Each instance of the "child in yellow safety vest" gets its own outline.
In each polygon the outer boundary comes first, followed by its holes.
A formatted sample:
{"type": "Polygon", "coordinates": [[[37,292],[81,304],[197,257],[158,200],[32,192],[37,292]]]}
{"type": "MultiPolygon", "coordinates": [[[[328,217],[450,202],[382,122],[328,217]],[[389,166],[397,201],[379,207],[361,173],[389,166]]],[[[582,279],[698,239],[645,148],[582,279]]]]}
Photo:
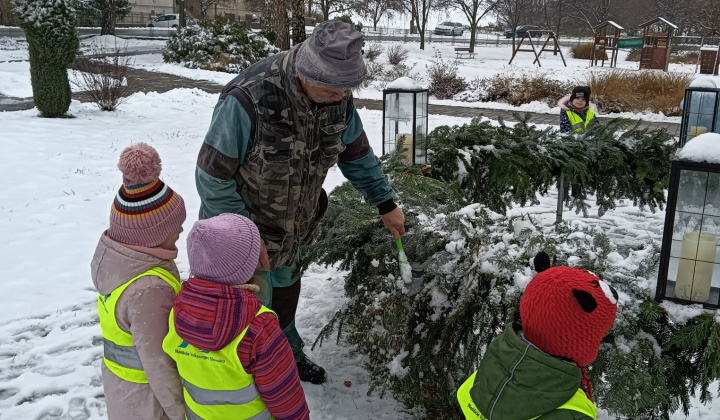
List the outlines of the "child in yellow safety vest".
{"type": "Polygon", "coordinates": [[[502,334],[489,344],[477,371],[462,384],[457,393],[458,401],[466,419],[485,420],[531,419],[544,420],[596,420],[597,414],[592,397],[592,388],[585,369],[597,356],[602,340],[615,321],[618,295],[612,287],[588,271],[566,267],[546,268],[550,266],[547,254],[541,253],[535,258],[536,271],[541,271],[530,281],[521,299],[520,308],[521,324],[511,322],[502,334]]]}
{"type": "Polygon", "coordinates": [[[578,133],[584,131],[587,127],[597,125],[599,120],[596,117],[597,112],[594,106],[590,101],[591,89],[587,86],[578,86],[573,89],[571,94],[564,97],[559,100],[558,105],[561,109],[560,114],[560,132],[569,132],[573,131],[578,133]]]}
{"type": "Polygon", "coordinates": [[[112,204],[109,227],[101,236],[91,263],[91,276],[98,293],[98,310],[103,337],[104,357],[101,363],[102,380],[109,420],[185,420],[182,388],[175,363],[162,349],[162,341],[168,331],[168,318],[176,295],[180,288],[179,273],[174,261],[179,253],[175,245],[187,215],[183,198],[160,180],[161,161],[156,149],[144,143],[138,143],[124,149],[120,156],[118,167],[123,174],[123,182],[112,204]]]}
{"type": "Polygon", "coordinates": [[[169,321],[169,332],[163,343],[163,350],[175,359],[183,383],[187,418],[207,420],[309,420],[309,411],[291,348],[279,324],[276,314],[264,306],[256,294],[259,290],[257,282],[265,280],[253,275],[259,264],[262,241],[258,228],[249,218],[236,214],[225,213],[211,218],[197,221],[188,234],[187,245],[191,276],[183,285],[176,299],[169,321]]]}

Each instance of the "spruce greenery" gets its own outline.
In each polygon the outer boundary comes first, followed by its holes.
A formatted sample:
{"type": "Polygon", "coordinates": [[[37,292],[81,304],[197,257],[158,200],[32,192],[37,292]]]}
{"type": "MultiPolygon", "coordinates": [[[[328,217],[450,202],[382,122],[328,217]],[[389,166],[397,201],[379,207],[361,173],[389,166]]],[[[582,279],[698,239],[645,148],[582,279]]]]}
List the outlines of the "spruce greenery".
{"type": "Polygon", "coordinates": [[[164,62],[184,63],[184,67],[238,73],[254,63],[280,51],[268,41],[265,35],[275,35],[267,32],[253,33],[246,24],[237,22],[226,16],[220,16],[212,20],[202,21],[191,21],[184,27],[171,34],[163,54],[164,62]]]}
{"type": "MultiPolygon", "coordinates": [[[[384,168],[405,212],[407,232],[402,240],[409,261],[419,263],[423,282],[418,294],[410,294],[400,276],[396,246],[373,207],[361,204],[363,196],[347,182],[330,193],[328,209],[317,241],[303,252],[305,263],[336,264],[348,273],[344,287],[349,300],[322,330],[314,345],[321,345],[326,339],[344,340],[363,356],[371,385],[370,392],[390,392],[419,418],[454,419],[462,417],[455,395],[459,386],[476,370],[484,349],[512,319],[518,320],[517,306],[525,286],[535,274],[530,265],[532,256],[542,250],[550,254],[553,264],[589,269],[617,289],[620,295],[617,321],[602,344],[597,360],[588,368],[597,405],[622,418],[665,419],[678,408],[687,412],[690,395],[699,390],[702,400],[709,399],[708,385],[720,377],[720,325],[713,313],[703,313],[687,322],[675,321],[667,309],[674,305],[652,301],[660,249],[653,241],[634,240],[614,241],[600,226],[565,222],[554,226],[541,226],[529,215],[507,217],[502,214],[512,203],[536,203],[535,194],[547,192],[561,172],[587,192],[597,192],[602,210],[613,208],[615,198],[626,197],[653,210],[663,203],[672,147],[665,132],[631,129],[618,136],[609,129],[578,136],[562,136],[547,130],[538,130],[525,122],[512,127],[493,127],[478,120],[461,127],[442,127],[431,133],[431,168],[425,172],[405,165],[398,153],[384,157],[384,168]],[[604,163],[597,157],[604,153],[617,154],[604,163]],[[597,169],[612,179],[596,180],[597,169]]],[[[627,122],[615,121],[609,127],[625,127],[627,122]]]]}
{"type": "Polygon", "coordinates": [[[43,117],[60,117],[65,116],[71,101],[71,90],[67,72],[67,68],[74,60],[79,47],[79,41],[76,31],[76,22],[75,11],[70,0],[16,0],[15,5],[21,27],[25,32],[29,47],[30,70],[34,101],[43,117]]]}
{"type": "Polygon", "coordinates": [[[585,198],[587,194],[595,194],[600,217],[609,209],[614,209],[616,201],[623,198],[629,199],[642,209],[646,207],[654,212],[665,203],[664,190],[668,187],[670,170],[668,162],[675,150],[672,136],[664,130],[651,131],[630,126],[630,120],[613,119],[578,135],[573,133],[560,135],[552,128],[541,130],[529,123],[529,116],[525,116],[520,122],[511,127],[501,122],[500,126],[493,126],[489,121],[478,118],[461,127],[439,127],[433,133],[433,164],[428,176],[448,182],[457,182],[472,201],[482,203],[494,211],[503,213],[514,204],[537,204],[536,193],[545,194],[549,188],[555,186],[560,175],[565,174],[565,204],[586,216],[589,210],[585,198]],[[580,192],[574,198],[570,193],[573,189],[580,192]]]}

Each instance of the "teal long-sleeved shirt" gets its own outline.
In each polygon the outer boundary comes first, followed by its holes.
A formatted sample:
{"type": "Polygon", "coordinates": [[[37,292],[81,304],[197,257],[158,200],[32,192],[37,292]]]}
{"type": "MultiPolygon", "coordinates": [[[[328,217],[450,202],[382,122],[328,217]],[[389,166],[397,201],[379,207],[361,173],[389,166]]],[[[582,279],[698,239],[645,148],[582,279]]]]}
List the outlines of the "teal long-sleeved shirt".
{"type": "MultiPolygon", "coordinates": [[[[237,89],[220,98],[215,107],[211,123],[199,155],[196,170],[196,186],[202,202],[201,206],[205,217],[212,217],[224,213],[236,213],[251,217],[242,198],[237,191],[237,185],[233,176],[244,161],[253,144],[252,128],[254,124],[254,110],[248,98],[237,89]]],[[[348,110],[346,122],[347,128],[343,131],[341,139],[347,149],[340,155],[338,166],[341,171],[354,187],[364,194],[365,201],[377,207],[382,215],[396,207],[393,201],[394,192],[389,186],[387,178],[382,172],[381,163],[370,147],[360,118],[352,102],[348,110]]]]}

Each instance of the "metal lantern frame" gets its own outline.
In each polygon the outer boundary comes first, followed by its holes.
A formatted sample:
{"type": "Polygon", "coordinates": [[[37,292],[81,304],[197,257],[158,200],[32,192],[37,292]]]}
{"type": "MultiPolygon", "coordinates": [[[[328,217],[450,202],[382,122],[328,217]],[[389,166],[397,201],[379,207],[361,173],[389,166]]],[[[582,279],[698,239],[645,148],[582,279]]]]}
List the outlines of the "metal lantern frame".
{"type": "MultiPolygon", "coordinates": [[[[704,127],[707,132],[711,132],[720,133],[720,88],[694,87],[690,87],[686,89],[684,99],[679,143],[679,147],[683,147],[689,140],[698,135],[703,134],[698,132],[697,127],[704,127]],[[693,112],[694,105],[693,102],[699,100],[705,96],[705,93],[715,95],[714,101],[711,100],[707,103],[712,103],[713,108],[711,113],[703,112],[693,112]],[[712,121],[709,127],[704,125],[697,125],[702,115],[707,116],[712,115],[712,121]],[[695,133],[691,133],[693,128],[696,128],[695,133]]],[[[698,106],[704,106],[706,103],[702,103],[698,106]]],[[[698,108],[699,111],[703,110],[698,108]]]]}
{"type": "MultiPolygon", "coordinates": [[[[698,241],[698,248],[696,248],[694,260],[682,257],[682,249],[679,257],[672,256],[673,237],[675,230],[678,195],[681,173],[685,171],[700,173],[708,173],[708,180],[711,174],[720,174],[720,164],[680,160],[676,158],[671,162],[670,187],[668,193],[659,268],[655,299],[658,301],[667,300],[685,304],[702,304],[705,308],[720,309],[720,286],[712,286],[712,274],[715,270],[716,265],[720,266],[720,261],[711,262],[713,268],[710,277],[710,289],[708,293],[708,298],[704,303],[692,300],[679,298],[673,293],[678,280],[678,274],[674,283],[670,285],[671,281],[668,278],[671,257],[678,259],[678,273],[680,269],[680,263],[683,259],[694,261],[693,270],[693,287],[694,284],[698,261],[704,264],[711,264],[698,258],[700,238],[698,241]],[[669,286],[673,287],[669,294],[669,286]]],[[[720,219],[720,215],[706,215],[704,207],[701,213],[683,212],[700,216],[700,227],[699,238],[703,233],[702,226],[706,216],[720,219]]],[[[709,188],[706,183],[705,190],[704,206],[705,206],[709,188]]],[[[713,253],[717,254],[718,245],[715,240],[713,253]]],[[[720,183],[719,181],[716,191],[720,192],[720,183]]],[[[684,241],[680,244],[684,245],[684,241]]]]}
{"type": "Polygon", "coordinates": [[[391,151],[387,146],[393,143],[393,149],[397,138],[390,140],[387,136],[390,134],[386,125],[391,120],[395,122],[394,132],[396,136],[402,133],[398,133],[400,120],[404,120],[411,123],[412,128],[411,133],[406,133],[412,135],[412,145],[403,144],[408,148],[408,152],[411,153],[412,158],[410,163],[414,165],[419,164],[428,164],[428,112],[429,90],[428,88],[419,87],[415,89],[389,88],[383,90],[383,120],[382,133],[382,153],[383,155],[391,151]],[[397,98],[395,100],[399,109],[401,103],[400,99],[400,95],[412,95],[412,105],[411,116],[404,118],[399,117],[395,118],[390,117],[388,107],[390,102],[387,98],[393,95],[397,98]],[[418,143],[418,123],[420,119],[424,119],[424,129],[423,138],[418,143]],[[418,150],[421,151],[420,155],[424,159],[418,159],[418,150]],[[419,101],[420,96],[424,97],[424,101],[419,101]]]}

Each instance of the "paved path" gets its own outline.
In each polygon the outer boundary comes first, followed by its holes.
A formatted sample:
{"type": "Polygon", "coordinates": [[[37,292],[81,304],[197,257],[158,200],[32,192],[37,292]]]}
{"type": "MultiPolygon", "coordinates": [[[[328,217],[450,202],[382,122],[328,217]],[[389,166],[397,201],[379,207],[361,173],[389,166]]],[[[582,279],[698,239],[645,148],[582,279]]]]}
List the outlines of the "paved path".
{"type": "MultiPolygon", "coordinates": [[[[223,86],[213,82],[194,80],[170,74],[130,68],[127,76],[130,81],[130,93],[155,91],[162,93],[179,87],[192,88],[198,88],[210,93],[219,93],[223,86]]],[[[482,115],[494,120],[503,119],[510,122],[518,120],[512,115],[515,111],[429,104],[428,112],[431,114],[457,116],[470,118],[482,115]]],[[[0,95],[0,111],[11,111],[34,108],[32,98],[8,98],[0,95]]],[[[679,136],[680,125],[676,123],[656,122],[642,122],[640,127],[646,127],[650,129],[665,128],[673,135],[679,136]]],[[[531,121],[538,124],[558,124],[558,115],[554,114],[530,113],[531,121]]],[[[382,101],[378,100],[356,99],[355,103],[358,108],[365,108],[373,110],[382,110],[382,101]]],[[[73,93],[73,98],[84,102],[88,101],[88,97],[81,92],[73,93]]]]}

